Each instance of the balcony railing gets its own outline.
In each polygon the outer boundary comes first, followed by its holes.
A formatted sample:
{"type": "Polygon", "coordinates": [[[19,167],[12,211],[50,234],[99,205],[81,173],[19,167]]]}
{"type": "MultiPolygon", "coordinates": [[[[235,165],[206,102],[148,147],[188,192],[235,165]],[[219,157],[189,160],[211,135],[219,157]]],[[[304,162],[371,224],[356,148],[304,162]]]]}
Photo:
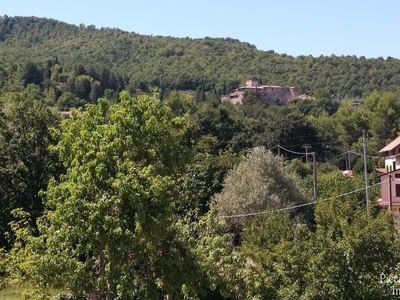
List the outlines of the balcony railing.
{"type": "Polygon", "coordinates": [[[400,153],[398,153],[398,154],[386,156],[385,159],[395,159],[400,156],[400,153]]]}

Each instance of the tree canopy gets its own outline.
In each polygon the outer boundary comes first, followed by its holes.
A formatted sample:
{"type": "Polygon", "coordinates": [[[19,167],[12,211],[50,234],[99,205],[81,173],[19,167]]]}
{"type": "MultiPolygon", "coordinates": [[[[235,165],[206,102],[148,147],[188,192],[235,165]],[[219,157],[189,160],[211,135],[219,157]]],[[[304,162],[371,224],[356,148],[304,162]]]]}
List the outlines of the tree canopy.
{"type": "Polygon", "coordinates": [[[140,35],[134,32],[128,32],[115,28],[97,28],[93,26],[76,26],[50,19],[33,17],[3,16],[0,20],[0,52],[3,62],[0,73],[4,78],[0,85],[15,84],[15,74],[9,71],[16,67],[20,69],[18,78],[22,80],[22,84],[34,83],[45,86],[54,81],[59,82],[52,87],[59,88],[61,83],[66,83],[69,76],[74,82],[77,77],[88,76],[94,81],[90,82],[79,79],[74,92],[78,98],[87,99],[95,81],[100,82],[102,95],[107,88],[119,92],[125,87],[130,91],[138,89],[146,93],[153,87],[175,90],[196,90],[203,92],[215,90],[219,96],[231,91],[249,78],[256,78],[265,84],[297,86],[307,93],[314,93],[317,98],[334,95],[338,98],[348,97],[357,98],[367,95],[374,90],[397,92],[400,80],[400,60],[392,58],[369,58],[350,56],[325,56],[315,57],[302,55],[295,57],[270,51],[260,51],[253,45],[230,38],[211,38],[207,37],[198,39],[140,35]]]}
{"type": "Polygon", "coordinates": [[[56,154],[48,149],[58,141],[51,134],[48,128],[59,128],[59,116],[46,107],[41,101],[30,98],[26,93],[6,93],[0,96],[0,190],[1,196],[0,225],[0,248],[12,246],[5,239],[4,233],[10,230],[9,223],[12,219],[10,212],[14,209],[20,208],[30,212],[32,219],[32,224],[35,224],[36,219],[42,215],[44,207],[39,191],[46,189],[50,178],[59,176],[63,171],[56,154]]]}
{"type": "Polygon", "coordinates": [[[47,298],[46,289],[52,287],[71,295],[59,295],[59,300],[87,298],[96,299],[311,299],[390,299],[398,284],[391,281],[400,268],[398,220],[381,210],[376,201],[380,196],[378,169],[383,163],[378,150],[398,136],[400,125],[399,60],[348,56],[292,56],[257,50],[255,46],[229,38],[207,38],[200,39],[147,36],[115,29],[81,25],[77,26],[43,18],[2,16],[0,23],[0,288],[26,280],[33,291],[26,297],[47,298]],[[228,93],[250,78],[266,84],[297,86],[311,97],[292,99],[288,105],[263,104],[256,93],[245,93],[243,106],[220,101],[222,94],[228,93]],[[367,134],[368,175],[370,206],[367,214],[364,187],[362,130],[367,134]],[[310,158],[311,151],[316,154],[317,178],[315,183],[310,158]],[[316,182],[319,194],[317,201],[309,201],[316,182]],[[338,169],[353,169],[353,177],[343,176],[338,169]],[[387,280],[379,282],[382,273],[387,280]]]}

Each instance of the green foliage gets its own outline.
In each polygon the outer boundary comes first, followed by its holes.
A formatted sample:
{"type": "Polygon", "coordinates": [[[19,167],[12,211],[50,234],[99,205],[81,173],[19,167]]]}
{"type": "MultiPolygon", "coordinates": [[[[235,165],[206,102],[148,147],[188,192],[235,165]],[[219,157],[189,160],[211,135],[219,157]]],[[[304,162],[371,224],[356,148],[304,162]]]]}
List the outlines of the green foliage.
{"type": "MultiPolygon", "coordinates": [[[[353,167],[353,174],[363,175],[364,173],[364,162],[363,157],[359,157],[353,167]]],[[[372,159],[368,157],[367,160],[367,171],[368,173],[372,173],[373,172],[375,167],[372,159]]]]}
{"type": "MultiPolygon", "coordinates": [[[[307,197],[302,190],[296,183],[300,181],[296,174],[288,170],[285,166],[284,160],[280,157],[275,156],[270,152],[261,147],[258,147],[251,150],[243,160],[233,171],[229,172],[225,179],[222,192],[214,196],[212,207],[217,211],[220,216],[225,216],[252,213],[258,213],[266,211],[284,208],[296,204],[304,203],[308,201],[307,197]]],[[[246,224],[243,218],[237,219],[229,219],[230,222],[241,224],[246,224]]]]}
{"type": "MultiPolygon", "coordinates": [[[[176,299],[207,299],[211,297],[255,299],[385,299],[388,286],[378,283],[380,271],[394,276],[399,265],[398,242],[391,218],[375,209],[373,201],[379,197],[379,186],[370,189],[371,216],[365,214],[365,191],[350,192],[364,188],[362,159],[354,165],[354,178],[342,176],[337,167],[320,161],[340,163],[335,157],[348,150],[362,151],[360,140],[362,129],[369,134],[368,153],[373,155],[399,133],[399,60],[378,58],[289,56],[257,50],[254,46],[231,39],[199,39],[144,36],[115,29],[71,25],[48,19],[0,16],[0,189],[2,208],[0,214],[0,247],[5,246],[0,255],[0,275],[7,275],[10,282],[26,279],[42,292],[31,296],[46,297],[45,288],[52,286],[71,292],[76,297],[98,292],[100,298],[156,299],[167,294],[176,299]],[[231,91],[247,78],[256,78],[266,84],[297,85],[316,99],[293,99],[289,106],[262,105],[256,92],[245,92],[243,106],[220,103],[220,96],[231,91]],[[304,152],[303,145],[310,144],[318,156],[318,188],[320,201],[311,217],[311,206],[307,206],[307,227],[299,210],[222,221],[218,216],[273,211],[309,201],[303,186],[311,193],[313,185],[311,165],[298,159],[298,154],[280,150],[290,163],[266,150],[279,144],[293,152],[304,152]],[[63,110],[78,109],[59,129],[58,119],[44,104],[63,110]],[[225,234],[239,224],[240,242],[225,234]],[[63,175],[56,155],[63,161],[67,173],[63,175]],[[79,109],[86,103],[97,104],[88,106],[85,112],[79,109]],[[126,87],[135,98],[123,91],[126,87]],[[5,240],[2,234],[11,230],[5,240]]],[[[372,172],[369,184],[376,181],[372,172]]]]}
{"type": "Polygon", "coordinates": [[[339,142],[343,145],[345,149],[351,149],[351,146],[359,141],[359,139],[362,134],[362,130],[368,130],[368,121],[363,111],[359,109],[355,109],[350,101],[343,101],[340,106],[338,110],[334,116],[334,123],[336,127],[339,142]]]}
{"type": "Polygon", "coordinates": [[[55,115],[39,101],[30,99],[25,93],[7,93],[0,96],[0,190],[2,206],[0,213],[0,247],[11,246],[4,240],[4,233],[10,229],[8,224],[12,219],[10,213],[13,209],[21,208],[31,215],[33,223],[43,212],[42,197],[38,194],[41,189],[45,190],[49,179],[53,176],[58,176],[62,170],[55,153],[50,152],[49,147],[56,142],[49,132],[49,127],[59,127],[59,117],[55,115]]]}
{"type": "Polygon", "coordinates": [[[35,64],[31,62],[27,62],[24,67],[22,73],[22,78],[24,85],[25,86],[26,86],[31,83],[34,84],[38,85],[42,83],[43,77],[42,72],[39,67],[35,64]]]}
{"type": "MultiPolygon", "coordinates": [[[[210,201],[214,194],[219,193],[222,189],[223,185],[223,181],[227,173],[239,163],[241,159],[241,155],[234,153],[230,151],[214,153],[206,150],[200,151],[196,154],[196,155],[192,163],[187,165],[186,176],[184,187],[184,192],[187,198],[188,206],[198,210],[200,214],[206,213],[209,209],[210,201]]],[[[204,144],[207,137],[207,135],[199,140],[204,144]]]]}
{"type": "Polygon", "coordinates": [[[318,138],[322,143],[324,154],[326,162],[330,157],[326,154],[335,153],[338,149],[337,140],[339,138],[335,120],[325,111],[320,114],[320,115],[316,117],[312,115],[307,115],[307,119],[312,125],[317,134],[318,138]]]}
{"type": "Polygon", "coordinates": [[[260,102],[261,100],[260,96],[256,90],[246,90],[243,94],[243,104],[248,105],[250,105],[255,104],[260,102]]]}
{"type": "Polygon", "coordinates": [[[171,108],[172,112],[176,115],[183,115],[190,112],[194,109],[194,103],[193,99],[190,95],[186,94],[183,94],[176,91],[173,91],[165,101],[167,105],[171,108]]]}
{"type": "Polygon", "coordinates": [[[391,297],[386,287],[379,282],[380,271],[388,275],[399,258],[397,254],[398,244],[395,239],[395,232],[392,220],[388,214],[380,214],[376,217],[367,215],[364,209],[356,209],[350,202],[339,199],[328,203],[321,203],[316,210],[317,229],[316,236],[316,246],[320,249],[311,261],[313,265],[311,269],[313,278],[310,293],[310,299],[330,299],[334,296],[343,299],[370,299],[377,298],[386,299],[391,297]]]}
{"type": "Polygon", "coordinates": [[[59,135],[60,141],[56,148],[67,170],[66,174],[59,179],[50,181],[45,200],[47,212],[39,221],[39,236],[35,237],[30,226],[30,215],[20,210],[14,212],[19,219],[11,225],[16,237],[13,249],[2,262],[6,273],[17,280],[21,277],[34,283],[37,288],[44,290],[50,286],[70,291],[75,295],[99,294],[100,299],[135,296],[148,299],[158,299],[160,293],[166,295],[199,295],[208,290],[218,288],[223,293],[230,294],[239,279],[235,273],[244,262],[231,254],[230,239],[220,230],[224,228],[211,213],[199,218],[174,214],[182,201],[179,188],[185,164],[192,155],[185,137],[189,125],[186,119],[173,116],[171,110],[161,102],[144,96],[133,98],[123,91],[120,104],[110,106],[106,100],[100,100],[98,106],[88,106],[85,114],[77,110],[71,119],[64,120],[59,135]]]}
{"type": "Polygon", "coordinates": [[[369,123],[369,129],[372,136],[370,143],[376,149],[381,149],[390,141],[395,139],[398,135],[400,124],[398,117],[400,113],[400,98],[399,96],[389,92],[379,94],[375,91],[365,99],[365,108],[369,123]]]}
{"type": "MultiPolygon", "coordinates": [[[[338,172],[330,172],[332,173],[320,174],[318,176],[318,191],[319,199],[325,199],[344,194],[348,194],[339,198],[347,201],[356,207],[360,207],[366,211],[366,207],[365,190],[362,189],[365,187],[364,174],[352,177],[345,176],[338,172]],[[348,193],[359,189],[360,191],[349,194],[348,193]]],[[[369,195],[372,206],[376,204],[373,202],[380,197],[380,190],[378,185],[369,189],[369,195]]],[[[305,180],[309,190],[312,190],[313,184],[313,179],[310,177],[305,180]]],[[[377,177],[372,173],[369,179],[369,185],[376,183],[377,177]]]]}
{"type": "Polygon", "coordinates": [[[327,163],[321,163],[317,164],[317,174],[319,175],[323,174],[336,173],[336,175],[339,171],[339,169],[335,166],[331,164],[327,163]]]}
{"type": "Polygon", "coordinates": [[[336,124],[338,138],[340,142],[348,151],[351,147],[361,149],[359,142],[363,130],[370,134],[370,139],[368,143],[368,148],[372,154],[375,154],[389,142],[397,137],[400,126],[397,116],[400,112],[400,98],[393,93],[389,92],[379,93],[375,91],[365,98],[364,104],[358,108],[354,108],[352,103],[347,101],[342,102],[338,110],[333,117],[333,124],[336,124]]]}
{"type": "Polygon", "coordinates": [[[293,223],[288,213],[273,213],[257,218],[248,230],[240,250],[245,255],[252,260],[255,267],[250,274],[250,279],[256,281],[255,287],[249,284],[248,288],[252,299],[289,299],[298,298],[305,293],[308,282],[309,269],[308,268],[309,260],[313,255],[314,247],[312,246],[313,240],[313,234],[305,227],[300,224],[293,223]]]}
{"type": "Polygon", "coordinates": [[[332,99],[331,97],[327,97],[319,98],[318,97],[315,99],[297,99],[295,98],[290,101],[290,106],[294,106],[300,110],[303,114],[309,115],[318,116],[325,112],[329,115],[333,114],[337,111],[340,102],[332,99]]]}
{"type": "Polygon", "coordinates": [[[85,75],[80,75],[75,78],[74,91],[75,95],[79,98],[83,99],[88,100],[91,92],[91,87],[93,79],[89,76],[85,75]]]}
{"type": "Polygon", "coordinates": [[[59,274],[64,277],[61,284],[75,291],[97,292],[101,295],[105,293],[128,295],[134,292],[152,297],[166,275],[157,272],[153,276],[151,269],[155,262],[160,259],[166,234],[173,223],[171,217],[176,198],[174,177],[188,153],[182,142],[186,126],[184,119],[172,118],[170,111],[158,101],[142,97],[132,100],[127,93],[121,93],[121,105],[109,106],[106,101],[101,101],[98,107],[88,107],[87,114],[77,115],[64,123],[61,140],[58,146],[61,157],[68,171],[64,179],[59,183],[55,181],[51,182],[46,196],[47,204],[53,211],[47,215],[49,226],[44,233],[47,237],[46,245],[51,252],[53,245],[65,245],[55,258],[57,262],[65,261],[66,265],[74,268],[62,268],[59,274]],[[91,268],[96,264],[100,265],[97,273],[87,274],[76,271],[91,268]],[[142,279],[156,276],[152,284],[142,279]],[[83,255],[87,257],[85,262],[81,262],[76,259],[83,255]],[[131,268],[139,270],[134,273],[126,272],[131,268]],[[55,231],[60,232],[57,236],[53,235],[55,231]]]}
{"type": "Polygon", "coordinates": [[[301,87],[304,92],[313,94],[316,99],[326,99],[333,94],[353,98],[369,94],[374,90],[397,92],[400,81],[398,73],[399,60],[392,58],[358,58],[354,56],[322,56],[318,57],[304,56],[293,57],[285,54],[280,55],[272,51],[257,50],[255,46],[230,38],[204,38],[200,39],[147,36],[126,32],[119,29],[103,28],[97,29],[90,26],[75,26],[54,20],[34,17],[5,17],[0,17],[0,40],[5,41],[0,44],[0,54],[10,62],[19,61],[24,64],[31,60],[41,63],[47,78],[54,80],[61,79],[53,68],[62,61],[63,72],[68,72],[75,78],[81,75],[88,75],[101,83],[103,91],[110,88],[117,92],[121,91],[128,83],[148,93],[146,86],[155,86],[161,88],[175,90],[198,90],[195,102],[204,100],[203,94],[215,89],[218,95],[230,92],[246,79],[256,77],[265,84],[294,85],[301,87]],[[47,63],[49,58],[54,60],[51,67],[47,63]],[[96,70],[98,79],[91,71],[96,70]]]}
{"type": "Polygon", "coordinates": [[[313,174],[313,172],[311,164],[302,162],[302,161],[298,159],[295,159],[291,160],[288,166],[287,165],[288,170],[295,173],[301,177],[302,178],[313,174]]]}
{"type": "Polygon", "coordinates": [[[393,221],[388,214],[380,214],[376,216],[367,216],[365,210],[354,207],[350,202],[340,199],[318,204],[316,211],[316,231],[311,231],[305,226],[290,218],[288,213],[273,213],[257,218],[247,230],[240,252],[253,262],[254,267],[249,273],[246,289],[253,299],[391,299],[391,287],[381,283],[379,277],[381,273],[390,274],[400,258],[398,254],[399,244],[395,237],[395,231],[393,221]]]}
{"type": "Polygon", "coordinates": [[[58,99],[56,104],[57,108],[61,111],[68,111],[72,109],[73,108],[78,108],[83,106],[86,102],[83,100],[77,97],[73,94],[69,92],[65,92],[67,93],[63,93],[58,99]]]}
{"type": "Polygon", "coordinates": [[[221,105],[217,107],[209,103],[202,103],[198,108],[194,114],[192,115],[192,119],[196,126],[196,131],[195,133],[197,137],[204,136],[210,136],[214,137],[217,141],[217,150],[222,149],[227,149],[230,145],[231,140],[235,134],[239,130],[239,126],[232,117],[229,112],[225,107],[221,105]]]}

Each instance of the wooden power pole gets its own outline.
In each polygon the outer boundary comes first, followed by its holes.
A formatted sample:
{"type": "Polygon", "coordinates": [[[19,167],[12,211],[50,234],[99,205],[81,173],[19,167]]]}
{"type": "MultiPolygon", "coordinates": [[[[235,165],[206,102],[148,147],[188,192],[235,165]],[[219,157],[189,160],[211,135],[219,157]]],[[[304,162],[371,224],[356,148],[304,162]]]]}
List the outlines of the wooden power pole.
{"type": "Polygon", "coordinates": [[[317,183],[317,171],[316,156],[316,152],[314,152],[312,153],[313,159],[313,171],[314,187],[314,201],[316,201],[318,196],[317,183]]]}

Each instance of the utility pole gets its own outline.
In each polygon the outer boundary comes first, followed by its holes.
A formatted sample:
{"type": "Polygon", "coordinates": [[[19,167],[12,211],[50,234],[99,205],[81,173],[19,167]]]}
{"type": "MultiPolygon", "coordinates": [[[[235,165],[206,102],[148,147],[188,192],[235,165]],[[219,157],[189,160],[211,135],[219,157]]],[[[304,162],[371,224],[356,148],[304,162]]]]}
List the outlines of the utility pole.
{"type": "Polygon", "coordinates": [[[389,175],[389,185],[388,183],[389,189],[389,209],[392,214],[392,185],[391,180],[392,182],[392,177],[393,176],[389,175]]]}
{"type": "Polygon", "coordinates": [[[351,170],[351,154],[348,150],[348,158],[349,164],[348,162],[349,168],[348,170],[351,170]]]}
{"type": "Polygon", "coordinates": [[[327,150],[329,147],[329,145],[324,145],[325,151],[325,160],[326,164],[328,161],[327,154],[327,150]]]}
{"type": "Polygon", "coordinates": [[[306,162],[308,162],[308,149],[312,147],[308,144],[304,144],[306,145],[302,145],[304,146],[302,147],[306,149],[306,162]]]}
{"type": "Polygon", "coordinates": [[[317,171],[316,156],[316,152],[314,152],[312,153],[313,159],[313,171],[314,187],[314,201],[316,201],[318,196],[317,185],[317,171]]]}
{"type": "Polygon", "coordinates": [[[346,170],[351,170],[351,155],[350,151],[346,151],[346,170]]]}
{"type": "Polygon", "coordinates": [[[366,146],[367,140],[365,134],[365,130],[362,130],[363,138],[362,143],[363,141],[363,147],[364,165],[365,184],[366,197],[367,213],[368,215],[369,213],[369,200],[368,181],[367,165],[366,154],[366,146]]]}

